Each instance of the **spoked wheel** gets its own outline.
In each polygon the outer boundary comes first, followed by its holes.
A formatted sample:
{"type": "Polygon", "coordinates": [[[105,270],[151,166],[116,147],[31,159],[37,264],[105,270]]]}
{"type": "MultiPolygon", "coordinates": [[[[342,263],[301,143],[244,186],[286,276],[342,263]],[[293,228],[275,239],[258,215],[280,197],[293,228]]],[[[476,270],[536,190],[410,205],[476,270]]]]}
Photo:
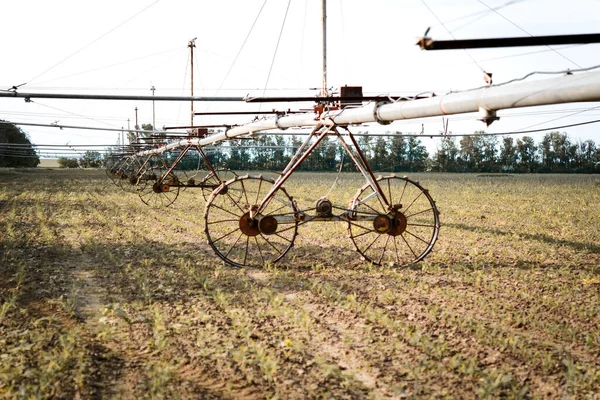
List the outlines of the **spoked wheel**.
{"type": "Polygon", "coordinates": [[[180,188],[179,180],[175,174],[171,172],[167,176],[162,177],[167,170],[160,166],[154,166],[140,174],[138,186],[138,193],[143,203],[153,208],[162,208],[170,206],[177,198],[179,194],[180,188]]]}
{"type": "Polygon", "coordinates": [[[297,208],[292,198],[282,187],[277,190],[267,203],[263,210],[251,219],[250,210],[256,210],[271,188],[275,181],[259,176],[249,176],[245,175],[229,181],[213,191],[207,203],[205,211],[205,231],[210,245],[219,257],[229,264],[239,267],[250,266],[260,266],[277,261],[283,257],[293,245],[297,233],[298,223],[296,219],[297,208]]]}
{"type": "Polygon", "coordinates": [[[117,165],[110,167],[106,169],[106,173],[107,175],[110,179],[113,184],[120,187],[119,181],[120,177],[118,176],[119,166],[117,165]]]}
{"type": "Polygon", "coordinates": [[[107,175],[115,185],[118,185],[117,181],[118,177],[117,176],[117,172],[120,166],[124,161],[122,160],[116,160],[111,158],[106,161],[105,171],[107,175]]]}
{"type": "Polygon", "coordinates": [[[221,169],[215,169],[213,174],[211,170],[202,180],[200,184],[203,197],[207,202],[211,194],[220,184],[228,181],[238,176],[235,172],[229,169],[223,168],[221,169]]]}
{"type": "Polygon", "coordinates": [[[380,187],[388,201],[390,206],[386,205],[374,191],[369,184],[364,185],[352,200],[350,207],[352,211],[348,228],[350,237],[354,244],[356,249],[366,260],[378,265],[405,266],[422,260],[432,249],[437,239],[440,227],[439,218],[439,213],[433,200],[427,191],[420,184],[405,177],[389,176],[377,179],[380,187]]]}
{"type": "Polygon", "coordinates": [[[125,191],[131,193],[139,193],[143,190],[146,185],[146,180],[140,178],[144,175],[144,172],[139,170],[143,167],[139,159],[134,159],[131,163],[120,181],[120,187],[125,191]]]}
{"type": "Polygon", "coordinates": [[[124,161],[115,169],[114,173],[115,179],[112,181],[123,190],[131,192],[135,192],[135,188],[133,187],[136,183],[136,174],[141,166],[138,159],[135,157],[130,157],[124,161]]]}

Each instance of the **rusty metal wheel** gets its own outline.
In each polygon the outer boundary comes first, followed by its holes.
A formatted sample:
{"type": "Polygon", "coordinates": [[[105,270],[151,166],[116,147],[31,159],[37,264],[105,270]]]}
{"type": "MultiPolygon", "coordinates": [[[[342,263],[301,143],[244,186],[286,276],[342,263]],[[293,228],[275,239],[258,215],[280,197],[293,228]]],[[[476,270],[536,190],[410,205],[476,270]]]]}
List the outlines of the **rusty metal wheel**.
{"type": "Polygon", "coordinates": [[[178,197],[180,190],[180,183],[176,174],[172,172],[166,175],[167,168],[162,159],[159,159],[149,162],[147,168],[138,175],[137,192],[142,202],[152,208],[162,208],[170,206],[178,197]]]}
{"type": "Polygon", "coordinates": [[[204,177],[200,183],[203,198],[207,202],[211,194],[220,184],[228,181],[238,176],[235,172],[229,169],[225,168],[219,168],[214,170],[214,173],[211,171],[204,177]]]}
{"type": "Polygon", "coordinates": [[[229,264],[237,267],[254,266],[260,266],[280,260],[292,247],[297,233],[298,221],[296,220],[297,208],[292,198],[283,187],[279,188],[267,202],[264,208],[252,218],[251,211],[255,212],[272,187],[274,181],[260,176],[247,176],[235,177],[214,190],[208,200],[205,211],[205,231],[209,244],[219,257],[229,264]]]}
{"type": "Polygon", "coordinates": [[[122,164],[127,160],[124,158],[108,157],[105,163],[105,171],[107,175],[111,180],[114,184],[118,186],[118,181],[117,172],[122,164]]]}
{"type": "Polygon", "coordinates": [[[139,170],[141,166],[140,161],[137,157],[131,156],[124,159],[122,163],[118,167],[114,169],[114,178],[113,182],[118,186],[125,191],[131,192],[135,192],[138,190],[135,186],[137,183],[136,175],[139,170]]]}
{"type": "Polygon", "coordinates": [[[355,248],[365,260],[377,265],[405,266],[422,260],[432,249],[437,239],[440,227],[439,214],[435,202],[427,191],[420,184],[405,177],[401,178],[392,175],[378,178],[379,186],[387,198],[389,205],[384,204],[383,200],[377,195],[369,184],[362,187],[351,201],[350,207],[352,219],[348,221],[348,231],[355,248]]]}

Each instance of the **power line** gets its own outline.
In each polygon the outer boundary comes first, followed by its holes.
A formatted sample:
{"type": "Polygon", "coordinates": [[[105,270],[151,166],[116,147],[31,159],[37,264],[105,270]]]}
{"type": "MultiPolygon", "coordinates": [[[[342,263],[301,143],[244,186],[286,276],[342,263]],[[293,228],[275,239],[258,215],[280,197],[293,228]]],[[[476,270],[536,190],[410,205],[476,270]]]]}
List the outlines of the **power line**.
{"type": "Polygon", "coordinates": [[[33,81],[37,79],[41,76],[45,74],[59,65],[63,63],[77,54],[89,47],[109,34],[125,24],[145,11],[159,2],[161,0],[156,0],[156,1],[135,14],[126,20],[102,35],[91,42],[70,55],[61,61],[52,66],[41,73],[32,79],[29,80],[29,82],[33,81]]]}
{"type": "MultiPolygon", "coordinates": [[[[421,0],[421,1],[430,12],[438,21],[453,39],[455,39],[454,35],[452,33],[446,26],[443,22],[437,15],[429,6],[425,1],[426,0],[421,0]]],[[[464,49],[464,51],[473,62],[481,71],[485,73],[485,71],[479,64],[475,59],[469,52],[468,50],[464,49]]]]}
{"type": "Polygon", "coordinates": [[[288,0],[288,2],[279,34],[278,38],[271,63],[265,84],[263,91],[263,96],[265,95],[268,84],[271,74],[275,61],[279,46],[285,25],[287,18],[291,2],[291,0],[288,0]]]}
{"type": "MultiPolygon", "coordinates": [[[[530,36],[533,37],[530,33],[497,11],[497,10],[492,8],[485,3],[481,0],[478,0],[479,4],[480,3],[489,9],[520,30],[530,36]]],[[[575,65],[579,68],[583,68],[578,64],[567,57],[561,53],[549,46],[547,46],[547,47],[560,56],[575,65]]]]}
{"type": "Polygon", "coordinates": [[[216,92],[216,93],[220,93],[221,89],[233,68],[236,63],[252,32],[264,8],[266,4],[267,0],[264,1],[258,13],[255,18],[255,19],[246,36],[231,65],[220,85],[216,92]]]}

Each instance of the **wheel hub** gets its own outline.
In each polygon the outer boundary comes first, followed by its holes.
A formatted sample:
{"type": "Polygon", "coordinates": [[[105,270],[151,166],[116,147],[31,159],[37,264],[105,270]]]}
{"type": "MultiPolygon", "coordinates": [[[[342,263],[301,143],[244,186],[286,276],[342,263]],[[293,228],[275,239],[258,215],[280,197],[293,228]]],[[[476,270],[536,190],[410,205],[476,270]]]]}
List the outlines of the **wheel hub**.
{"type": "Polygon", "coordinates": [[[379,215],[374,219],[373,224],[375,230],[379,233],[387,233],[391,227],[392,223],[392,222],[389,216],[385,215],[381,214],[383,215],[379,215]]]}
{"type": "Polygon", "coordinates": [[[153,191],[158,194],[160,193],[169,192],[170,190],[170,185],[166,183],[162,183],[156,182],[153,186],[153,191]]]}
{"type": "Polygon", "coordinates": [[[261,233],[268,235],[274,234],[277,231],[278,223],[274,216],[265,216],[260,219],[258,223],[258,226],[261,233]]]}
{"type": "Polygon", "coordinates": [[[391,226],[387,233],[392,236],[398,236],[402,234],[406,230],[407,226],[407,218],[403,213],[399,211],[395,211],[395,212],[391,219],[391,226]]]}
{"type": "Polygon", "coordinates": [[[402,234],[406,230],[407,226],[407,219],[405,215],[397,210],[392,213],[388,214],[381,214],[376,217],[373,221],[373,226],[375,231],[381,234],[387,233],[392,236],[398,236],[402,234]]]}
{"type": "Polygon", "coordinates": [[[250,212],[247,212],[241,216],[239,223],[239,227],[243,234],[253,237],[259,235],[261,232],[259,228],[259,222],[255,217],[254,219],[250,218],[250,212]]]}

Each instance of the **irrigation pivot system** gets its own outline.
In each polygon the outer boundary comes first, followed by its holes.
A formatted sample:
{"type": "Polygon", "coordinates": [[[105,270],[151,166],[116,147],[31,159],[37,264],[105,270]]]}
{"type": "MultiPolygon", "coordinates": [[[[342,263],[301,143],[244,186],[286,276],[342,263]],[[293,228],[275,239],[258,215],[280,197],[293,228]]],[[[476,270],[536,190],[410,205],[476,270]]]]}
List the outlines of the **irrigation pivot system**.
{"type": "MultiPolygon", "coordinates": [[[[326,59],[323,55],[323,86],[318,98],[244,98],[246,102],[294,102],[310,100],[315,104],[310,111],[265,112],[265,117],[243,125],[233,126],[222,125],[222,131],[210,134],[205,130],[193,130],[191,136],[174,138],[159,145],[118,155],[108,161],[107,170],[112,180],[124,189],[138,193],[144,203],[156,207],[170,206],[177,198],[180,191],[189,188],[200,188],[206,200],[204,217],[206,238],[217,256],[232,266],[259,266],[278,261],[292,248],[300,225],[312,222],[341,222],[346,224],[350,240],[363,259],[377,265],[407,265],[421,260],[430,253],[438,237],[440,226],[439,211],[429,191],[414,180],[393,175],[376,177],[350,128],[354,125],[369,123],[388,124],[400,120],[478,112],[478,119],[488,125],[498,119],[496,111],[506,109],[575,102],[600,102],[600,71],[567,72],[557,77],[540,80],[487,86],[472,90],[422,97],[363,97],[361,87],[342,87],[336,98],[327,91],[326,59]],[[366,181],[345,205],[335,205],[325,196],[315,199],[312,208],[302,209],[283,185],[323,140],[334,136],[366,181]],[[276,179],[250,175],[239,176],[231,171],[215,169],[203,149],[231,139],[249,138],[260,132],[275,130],[279,132],[288,128],[312,128],[311,132],[276,179]],[[180,167],[183,160],[193,154],[207,173],[203,176],[185,174],[180,167]]],[[[440,44],[423,37],[418,43],[425,49],[457,48],[460,44],[440,44]]],[[[600,34],[584,38],[572,38],[577,43],[586,40],[598,41],[600,34]]],[[[557,39],[564,43],[570,40],[562,36],[543,40],[544,45],[557,39]]],[[[470,41],[469,47],[485,46],[486,42],[470,41]]],[[[536,44],[536,40],[528,40],[524,45],[536,44]]],[[[325,49],[325,26],[323,32],[323,48],[325,49]]],[[[139,100],[158,100],[153,96],[139,100]]],[[[323,0],[323,20],[325,20],[325,4],[323,0]]],[[[192,96],[184,100],[199,100],[192,96]]],[[[225,97],[225,101],[240,100],[225,97]]]]}
{"type": "MultiPolygon", "coordinates": [[[[479,119],[488,125],[497,119],[496,110],[503,109],[573,102],[600,101],[600,70],[583,73],[568,73],[556,78],[503,85],[491,85],[473,90],[423,98],[391,98],[361,99],[358,88],[342,88],[340,98],[322,96],[317,98],[312,112],[277,113],[272,117],[233,127],[211,135],[177,140],[157,148],[138,152],[122,159],[120,166],[112,170],[138,187],[142,198],[165,197],[163,202],[153,201],[148,203],[170,205],[183,184],[174,173],[177,164],[189,149],[196,149],[202,156],[210,173],[199,184],[205,194],[211,192],[207,199],[205,211],[205,233],[209,244],[220,258],[234,266],[262,265],[278,261],[293,247],[299,225],[317,221],[325,222],[340,221],[347,224],[349,236],[356,250],[367,261],[379,265],[405,265],[422,260],[433,248],[440,230],[439,212],[430,193],[416,181],[395,175],[376,177],[350,129],[350,125],[368,123],[388,124],[398,120],[474,112],[479,113],[479,119]],[[247,137],[262,131],[287,129],[292,127],[312,127],[311,132],[275,180],[259,176],[233,176],[228,180],[212,168],[201,148],[231,139],[247,137]],[[311,209],[300,209],[293,197],[284,187],[285,183],[324,138],[335,136],[366,182],[344,206],[334,205],[326,196],[316,199],[311,209]],[[164,163],[164,154],[181,150],[180,156],[170,166],[164,163]]],[[[305,98],[277,98],[278,101],[301,101],[305,98]]],[[[273,100],[268,99],[245,99],[249,102],[273,100]]]]}

